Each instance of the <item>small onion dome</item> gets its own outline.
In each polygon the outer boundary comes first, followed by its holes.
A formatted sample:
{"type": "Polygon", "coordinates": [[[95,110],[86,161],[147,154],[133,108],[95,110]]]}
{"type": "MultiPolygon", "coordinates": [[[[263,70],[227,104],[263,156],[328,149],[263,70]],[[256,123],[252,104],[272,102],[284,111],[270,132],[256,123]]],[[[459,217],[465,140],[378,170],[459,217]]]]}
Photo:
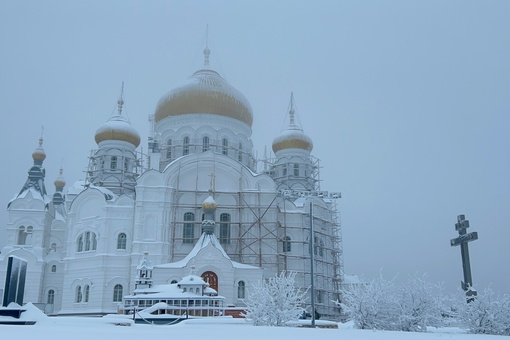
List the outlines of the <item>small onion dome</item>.
{"type": "Polygon", "coordinates": [[[60,189],[64,188],[66,183],[64,177],[62,175],[62,168],[60,171],[60,175],[56,178],[54,182],[55,188],[60,189]]]}
{"type": "Polygon", "coordinates": [[[32,157],[34,161],[44,161],[46,157],[46,153],[42,147],[43,138],[39,139],[39,145],[34,151],[32,154],[32,157]]]}
{"type": "Polygon", "coordinates": [[[101,141],[114,140],[125,141],[132,144],[136,147],[138,147],[140,143],[140,136],[139,134],[125,117],[119,114],[112,117],[96,131],[95,136],[95,140],[98,145],[101,141]]]}
{"type": "Polygon", "coordinates": [[[253,115],[251,106],[245,96],[231,85],[215,71],[208,69],[203,69],[194,73],[183,85],[172,90],[161,98],[156,107],[155,118],[156,123],[168,117],[197,113],[200,114],[211,114],[229,117],[245,123],[251,127],[253,122],[253,115]]]}
{"type": "Polygon", "coordinates": [[[284,149],[302,149],[311,152],[313,148],[313,143],[310,137],[309,137],[300,129],[296,127],[294,128],[290,127],[283,131],[279,136],[275,138],[273,142],[272,147],[274,153],[284,149]]]}
{"type": "Polygon", "coordinates": [[[213,211],[217,208],[217,204],[212,196],[211,195],[207,197],[202,204],[202,208],[204,209],[204,211],[210,210],[208,211],[213,211]]]}

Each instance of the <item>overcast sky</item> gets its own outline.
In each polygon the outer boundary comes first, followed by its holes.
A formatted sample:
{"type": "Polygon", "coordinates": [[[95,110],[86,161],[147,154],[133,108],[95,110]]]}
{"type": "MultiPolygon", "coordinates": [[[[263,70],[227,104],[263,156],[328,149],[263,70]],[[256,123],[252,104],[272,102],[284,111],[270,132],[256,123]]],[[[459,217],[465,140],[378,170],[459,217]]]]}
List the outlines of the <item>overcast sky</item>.
{"type": "MultiPolygon", "coordinates": [[[[125,1],[0,1],[0,152],[3,157],[0,181],[0,230],[7,224],[6,205],[23,186],[41,130],[44,125],[46,185],[50,195],[61,164],[68,185],[83,178],[91,148],[95,148],[94,133],[112,114],[124,80],[125,112],[142,137],[140,149],[147,150],[148,115],[153,113],[159,98],[202,66],[207,23],[212,67],[248,98],[254,110],[253,140],[260,158],[282,129],[291,90],[294,94],[298,115],[306,133],[314,140],[313,154],[321,160],[321,190],[342,191],[343,197],[338,203],[342,217],[345,272],[371,278],[382,272],[386,278],[405,277],[416,272],[427,274],[430,281],[443,282],[448,291],[458,288],[462,279],[460,249],[451,247],[449,241],[457,235],[454,226],[458,214],[465,214],[480,239],[470,244],[473,280],[479,290],[491,285],[497,291],[510,293],[510,225],[508,216],[510,209],[510,1],[206,1],[125,1]]],[[[0,247],[6,236],[0,231],[0,247]]]]}

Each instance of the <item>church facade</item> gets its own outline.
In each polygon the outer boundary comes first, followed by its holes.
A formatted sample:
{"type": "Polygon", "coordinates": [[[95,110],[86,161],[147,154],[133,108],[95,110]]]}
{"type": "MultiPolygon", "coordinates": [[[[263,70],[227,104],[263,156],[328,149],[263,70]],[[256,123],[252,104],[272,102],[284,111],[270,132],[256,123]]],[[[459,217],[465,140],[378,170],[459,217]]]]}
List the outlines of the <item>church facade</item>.
{"type": "Polygon", "coordinates": [[[138,275],[137,267],[144,258],[151,261],[154,284],[172,283],[194,271],[213,287],[231,305],[242,307],[252,285],[283,271],[296,271],[296,282],[303,289],[309,289],[313,262],[314,286],[306,303],[310,304],[312,294],[319,313],[334,319],[340,312],[333,302],[338,300],[343,279],[341,236],[335,201],[341,195],[319,190],[318,162],[311,154],[313,142],[296,122],[292,97],[284,131],[272,141],[274,156],[260,161],[255,159],[251,137],[253,113],[247,98],[209,66],[209,51],[206,47],[204,66],[182,84],[162,97],[151,117],[152,127],[146,156],[139,154],[140,136],[122,112],[124,101],[119,99],[117,113],[95,132],[97,147],[90,156],[86,180],[77,182],[67,188],[62,173],[55,179],[53,195],[46,192],[44,162],[46,156],[42,138],[32,155],[33,165],[19,194],[8,203],[9,222],[6,227],[7,242],[0,254],[0,287],[4,286],[7,258],[12,255],[26,259],[28,267],[24,302],[38,303],[49,315],[117,313],[122,304],[122,298],[132,292],[138,275]],[[211,198],[216,205],[207,234],[203,222],[207,203],[211,198]],[[205,235],[208,242],[201,247],[205,235]]]}

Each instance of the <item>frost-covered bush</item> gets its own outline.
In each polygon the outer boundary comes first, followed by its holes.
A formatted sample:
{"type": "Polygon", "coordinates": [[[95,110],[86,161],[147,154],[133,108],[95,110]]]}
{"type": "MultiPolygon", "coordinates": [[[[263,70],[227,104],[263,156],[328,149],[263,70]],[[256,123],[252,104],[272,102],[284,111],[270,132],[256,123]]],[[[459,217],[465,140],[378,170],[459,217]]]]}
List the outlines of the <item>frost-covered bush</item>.
{"type": "Polygon", "coordinates": [[[393,329],[394,315],[396,312],[397,307],[394,296],[395,290],[392,282],[380,277],[369,282],[353,285],[342,292],[343,301],[341,305],[344,310],[349,314],[354,323],[356,328],[363,329],[393,329]]]}
{"type": "Polygon", "coordinates": [[[406,283],[396,284],[380,277],[367,283],[354,285],[342,293],[343,299],[342,308],[347,311],[357,328],[366,329],[392,330],[422,332],[426,331],[428,326],[439,326],[442,322],[443,300],[441,287],[427,282],[421,278],[413,276],[406,283]]]}
{"type": "Polygon", "coordinates": [[[282,272],[278,276],[272,277],[267,280],[257,282],[249,292],[248,298],[244,301],[247,305],[246,310],[245,317],[253,322],[254,325],[278,326],[285,326],[288,321],[296,320],[304,311],[303,305],[307,291],[301,291],[295,287],[295,277],[296,273],[289,273],[282,272]]]}
{"type": "Polygon", "coordinates": [[[398,317],[396,321],[399,330],[417,332],[423,332],[427,330],[427,326],[433,326],[438,327],[443,325],[444,297],[441,285],[435,285],[415,275],[406,282],[398,285],[396,295],[398,317]]]}
{"type": "Polygon", "coordinates": [[[461,301],[457,307],[459,320],[466,325],[470,333],[481,334],[506,335],[510,335],[510,295],[497,296],[492,289],[488,288],[483,293],[478,295],[473,301],[467,304],[465,298],[459,299],[461,301]]]}

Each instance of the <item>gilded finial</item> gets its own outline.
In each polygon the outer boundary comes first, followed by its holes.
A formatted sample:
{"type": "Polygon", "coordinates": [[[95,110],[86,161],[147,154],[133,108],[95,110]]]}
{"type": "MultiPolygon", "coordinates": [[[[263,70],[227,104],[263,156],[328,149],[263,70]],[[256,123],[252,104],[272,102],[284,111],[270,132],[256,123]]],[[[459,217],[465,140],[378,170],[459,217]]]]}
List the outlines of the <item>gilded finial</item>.
{"type": "Polygon", "coordinates": [[[121,115],[122,113],[123,106],[124,102],[123,97],[124,86],[124,82],[123,80],[121,88],[121,92],[119,100],[117,101],[118,107],[118,114],[121,115]]]}
{"type": "Polygon", "coordinates": [[[206,46],[203,52],[204,54],[204,66],[207,67],[209,66],[209,61],[210,51],[208,47],[208,24],[206,27],[206,46]]]}
{"type": "Polygon", "coordinates": [[[291,126],[295,126],[295,116],[294,101],[293,92],[291,92],[290,107],[289,114],[290,124],[291,126]]]}
{"type": "Polygon", "coordinates": [[[44,126],[42,126],[41,129],[41,135],[39,139],[39,147],[42,147],[43,142],[44,126]]]}

